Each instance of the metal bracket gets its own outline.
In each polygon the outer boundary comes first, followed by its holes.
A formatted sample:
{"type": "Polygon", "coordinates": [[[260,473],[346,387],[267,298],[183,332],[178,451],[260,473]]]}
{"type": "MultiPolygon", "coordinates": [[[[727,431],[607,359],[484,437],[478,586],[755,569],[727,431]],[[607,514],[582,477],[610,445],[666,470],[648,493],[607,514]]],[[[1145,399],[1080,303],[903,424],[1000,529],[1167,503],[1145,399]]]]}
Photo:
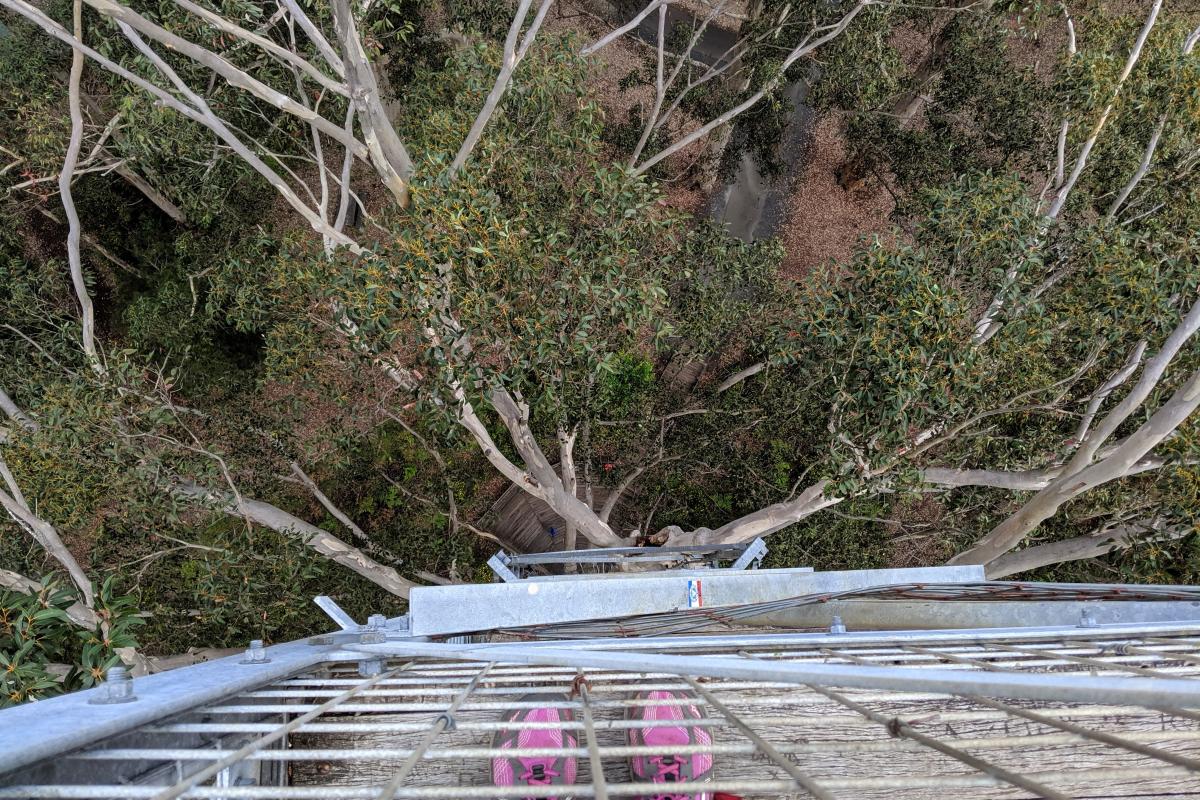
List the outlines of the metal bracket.
{"type": "Polygon", "coordinates": [[[731,566],[731,569],[756,569],[761,565],[763,558],[768,551],[766,544],[761,537],[750,542],[743,552],[731,566]]]}
{"type": "Polygon", "coordinates": [[[507,583],[520,581],[520,579],[509,567],[509,556],[502,550],[491,557],[487,563],[492,570],[502,581],[507,583]]]}
{"type": "Polygon", "coordinates": [[[386,665],[384,659],[368,659],[359,662],[357,670],[360,676],[366,678],[374,677],[380,674],[384,671],[386,665]]]}
{"type": "Polygon", "coordinates": [[[355,631],[359,630],[363,627],[356,622],[329,596],[322,595],[314,597],[314,601],[331,619],[336,624],[344,631],[355,631]]]}

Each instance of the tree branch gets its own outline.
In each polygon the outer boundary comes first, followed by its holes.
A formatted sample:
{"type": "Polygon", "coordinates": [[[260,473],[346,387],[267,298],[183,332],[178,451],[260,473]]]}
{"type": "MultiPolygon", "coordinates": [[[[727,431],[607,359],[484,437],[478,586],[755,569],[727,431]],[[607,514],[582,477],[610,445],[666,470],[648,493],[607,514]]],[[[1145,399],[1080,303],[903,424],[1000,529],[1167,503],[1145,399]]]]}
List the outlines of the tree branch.
{"type": "Polygon", "coordinates": [[[652,0],[652,2],[644,8],[627,23],[611,31],[592,44],[582,49],[579,54],[584,57],[592,55],[636,28],[646,17],[663,6],[669,5],[671,0],[652,0]]]}
{"type": "MultiPolygon", "coordinates": [[[[72,285],[81,308],[82,348],[92,368],[102,374],[103,368],[95,344],[95,321],[93,304],[84,278],[80,248],[80,221],[73,199],[71,184],[73,180],[82,143],[83,121],[80,103],[80,84],[85,56],[77,49],[73,49],[69,80],[69,114],[71,122],[71,133],[58,184],[60,197],[68,223],[67,252],[72,285]]],[[[73,13],[74,38],[82,43],[82,0],[74,0],[73,13]]]]}
{"type": "MultiPolygon", "coordinates": [[[[297,54],[256,33],[250,32],[231,22],[227,19],[189,0],[173,0],[183,9],[201,18],[215,28],[234,37],[254,45],[289,65],[298,69],[326,89],[344,97],[349,97],[349,92],[344,84],[331,79],[297,54]]],[[[344,78],[343,67],[339,62],[332,65],[339,78],[344,78]]]]}
{"type": "MultiPolygon", "coordinates": [[[[242,89],[280,110],[318,127],[323,134],[354,148],[361,154],[366,155],[363,145],[352,138],[347,140],[343,129],[284,94],[270,87],[236,67],[220,56],[175,35],[129,8],[111,0],[82,0],[103,15],[125,24],[144,35],[189,58],[213,71],[232,86],[242,89]]],[[[14,0],[5,0],[6,4],[14,0]]]]}
{"type": "Polygon", "coordinates": [[[1113,410],[1109,412],[1096,428],[1085,440],[1080,442],[1078,449],[1065,470],[1067,474],[1078,472],[1088,465],[1099,449],[1116,431],[1149,397],[1161,380],[1164,373],[1174,357],[1188,340],[1200,329],[1200,298],[1197,298],[1188,312],[1168,337],[1156,355],[1147,362],[1138,381],[1122,401],[1113,410]]]}
{"type": "Polygon", "coordinates": [[[1051,565],[1099,557],[1115,550],[1126,549],[1141,541],[1166,542],[1182,538],[1196,530],[1191,526],[1176,526],[1162,531],[1149,524],[1133,524],[1112,528],[1102,528],[1089,534],[1061,541],[1038,545],[1002,555],[985,566],[986,577],[990,580],[997,580],[1019,573],[1051,565]]]}
{"type": "Polygon", "coordinates": [[[1117,388],[1132,376],[1141,362],[1147,345],[1147,341],[1143,339],[1138,341],[1127,359],[1124,365],[1093,393],[1075,434],[1073,438],[1075,442],[1081,443],[1086,440],[1090,427],[1100,407],[1106,398],[1117,388]]]}
{"type": "Polygon", "coordinates": [[[553,1],[543,0],[535,17],[518,48],[521,29],[533,0],[520,0],[505,40],[501,67],[493,86],[447,172],[449,178],[453,178],[464,165],[481,137],[486,125],[495,112],[510,82],[514,72],[532,44],[553,1]]]}
{"type": "Polygon", "coordinates": [[[1115,106],[1120,90],[1139,59],[1144,45],[1155,22],[1162,5],[1162,0],[1154,0],[1148,15],[1131,50],[1124,67],[1118,78],[1109,102],[1094,125],[1089,136],[1082,146],[1074,167],[1066,181],[1058,190],[1047,214],[1047,219],[1055,219],[1059,215],[1071,192],[1086,166],[1091,152],[1115,106]]]}
{"type": "MultiPolygon", "coordinates": [[[[42,583],[5,569],[0,569],[0,587],[25,594],[35,594],[42,591],[44,587],[42,583]]],[[[91,631],[100,625],[100,619],[94,610],[80,602],[77,601],[64,610],[71,622],[81,628],[91,631]]]]}
{"type": "Polygon", "coordinates": [[[193,483],[186,482],[175,485],[172,491],[182,499],[201,502],[229,515],[236,516],[286,535],[296,535],[311,549],[335,562],[352,570],[376,585],[397,596],[407,598],[410,590],[418,585],[400,576],[395,569],[379,564],[364,553],[333,535],[291,514],[265,502],[207,489],[193,483]]]}
{"type": "Polygon", "coordinates": [[[382,105],[373,69],[368,61],[355,27],[348,0],[331,0],[334,11],[335,26],[342,43],[344,70],[372,164],[393,196],[403,208],[408,204],[408,182],[414,170],[412,161],[403,143],[397,135],[382,105]]]}
{"type": "Polygon", "coordinates": [[[1156,446],[1169,436],[1200,404],[1200,369],[1191,374],[1163,405],[1143,424],[1105,457],[1081,470],[1071,471],[1070,466],[1049,486],[1039,492],[1019,510],[994,528],[968,550],[954,557],[950,563],[989,563],[1016,547],[1028,533],[1056,513],[1063,504],[1091,489],[1126,476],[1156,446]]]}
{"type": "Polygon", "coordinates": [[[64,567],[79,590],[85,604],[89,607],[94,607],[94,594],[91,582],[82,568],[66,546],[55,528],[49,523],[34,513],[27,504],[5,460],[0,457],[0,475],[13,494],[0,488],[0,503],[14,520],[31,535],[46,552],[64,567]]]}
{"type": "Polygon", "coordinates": [[[879,0],[860,0],[840,21],[835,24],[814,29],[804,41],[790,52],[779,68],[775,76],[767,81],[761,88],[744,101],[650,157],[632,171],[634,175],[641,175],[661,161],[707,135],[717,128],[727,123],[762,100],[782,79],[787,70],[798,60],[840,35],[861,11],[879,0]],[[811,36],[821,30],[829,31],[815,40],[811,36]]]}
{"type": "Polygon", "coordinates": [[[765,369],[767,365],[766,361],[760,361],[735,373],[727,378],[716,388],[715,392],[719,394],[723,393],[745,380],[757,374],[765,369]]]}
{"type": "Polygon", "coordinates": [[[294,461],[289,465],[292,473],[299,481],[330,514],[352,532],[354,536],[365,542],[370,542],[369,538],[361,528],[332,502],[312,479],[301,467],[298,462],[294,461]]]}

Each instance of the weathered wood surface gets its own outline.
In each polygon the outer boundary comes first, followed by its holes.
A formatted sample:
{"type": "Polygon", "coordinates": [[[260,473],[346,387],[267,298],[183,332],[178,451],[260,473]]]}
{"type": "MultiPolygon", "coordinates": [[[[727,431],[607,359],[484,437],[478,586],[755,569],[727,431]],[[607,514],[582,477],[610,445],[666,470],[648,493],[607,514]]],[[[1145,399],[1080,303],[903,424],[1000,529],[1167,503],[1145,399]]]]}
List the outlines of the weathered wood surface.
{"type": "MultiPolygon", "coordinates": [[[[505,550],[510,553],[537,553],[563,550],[565,542],[565,521],[543,502],[531,496],[515,485],[511,485],[482,517],[481,524],[503,542],[505,550]]],[[[594,508],[600,508],[610,493],[607,487],[593,486],[594,508]]],[[[578,535],[575,549],[586,549],[590,546],[584,536],[578,535]]],[[[582,499],[584,495],[582,486],[577,495],[582,499]]]]}

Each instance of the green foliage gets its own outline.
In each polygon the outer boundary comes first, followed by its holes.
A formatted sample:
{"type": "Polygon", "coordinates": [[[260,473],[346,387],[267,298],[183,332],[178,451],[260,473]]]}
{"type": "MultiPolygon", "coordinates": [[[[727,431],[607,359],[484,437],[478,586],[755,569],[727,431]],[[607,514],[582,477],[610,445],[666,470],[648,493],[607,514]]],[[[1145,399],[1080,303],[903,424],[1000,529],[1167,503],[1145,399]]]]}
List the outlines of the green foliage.
{"type": "Polygon", "coordinates": [[[1094,129],[1106,107],[1112,102],[1113,110],[1089,160],[1089,166],[1073,193],[1072,208],[1082,212],[1084,208],[1105,211],[1114,194],[1135,172],[1156,126],[1163,120],[1163,131],[1155,152],[1153,167],[1128,205],[1131,217],[1162,204],[1158,213],[1181,227],[1194,226],[1194,204],[1183,202],[1180,193],[1192,194],[1196,182],[1186,179],[1200,133],[1200,53],[1184,54],[1182,47],[1195,27],[1195,20],[1165,9],[1151,32],[1137,64],[1114,98],[1117,80],[1129,56],[1129,48],[1144,20],[1142,8],[1124,14],[1100,5],[1077,23],[1086,31],[1076,56],[1062,59],[1055,87],[1056,113],[1071,122],[1067,151],[1075,152],[1094,129]]]}
{"type": "Polygon", "coordinates": [[[770,538],[768,555],[763,564],[764,568],[780,568],[802,566],[810,566],[823,570],[854,569],[878,569],[890,566],[893,556],[892,537],[872,519],[888,516],[890,510],[887,504],[877,499],[865,499],[846,504],[836,515],[826,515],[803,522],[770,538]]]}
{"type": "Polygon", "coordinates": [[[599,382],[598,407],[615,417],[627,416],[635,409],[642,404],[653,387],[655,379],[654,366],[648,359],[632,354],[622,354],[608,364],[599,382]]]}
{"type": "MultiPolygon", "coordinates": [[[[196,646],[237,647],[252,639],[284,641],[304,636],[323,627],[322,614],[310,601],[316,594],[333,594],[357,615],[370,608],[373,614],[390,606],[383,593],[363,581],[341,574],[341,570],[308,549],[299,539],[260,529],[251,529],[235,520],[220,520],[201,529],[175,528],[170,538],[150,533],[148,545],[155,551],[167,551],[167,557],[154,560],[140,578],[142,602],[149,615],[147,636],[159,651],[174,653],[196,646]],[[181,548],[173,545],[184,536],[194,539],[193,546],[181,548]]],[[[113,533],[100,542],[102,547],[113,550],[129,546],[128,537],[113,533]]]]}
{"type": "MultiPolygon", "coordinates": [[[[0,117],[5,123],[0,129],[0,143],[9,151],[4,153],[6,165],[17,152],[23,161],[12,177],[3,179],[13,181],[54,174],[61,167],[63,150],[69,135],[70,123],[64,112],[61,94],[46,76],[66,69],[66,49],[52,45],[28,26],[14,21],[0,37],[0,74],[5,78],[0,84],[0,117]]],[[[50,191],[52,185],[38,191],[50,191]]]]}
{"type": "Polygon", "coordinates": [[[986,169],[1005,170],[1030,168],[1036,163],[1030,159],[1048,143],[1042,102],[1045,91],[1031,66],[1015,66],[1008,42],[1015,37],[1005,17],[993,14],[955,14],[947,21],[932,17],[924,23],[935,26],[924,62],[907,74],[882,67],[886,74],[902,76],[884,90],[876,81],[852,82],[851,77],[876,68],[872,65],[832,73],[841,84],[823,90],[824,82],[818,84],[817,100],[822,106],[851,112],[846,128],[854,172],[861,176],[894,173],[900,187],[910,190],[939,185],[966,173],[986,169]],[[915,109],[921,125],[906,119],[915,109]]]}
{"type": "Polygon", "coordinates": [[[716,224],[699,222],[691,228],[681,242],[669,289],[674,338],[673,349],[679,354],[700,356],[723,351],[734,352],[742,348],[756,352],[761,346],[762,321],[776,319],[792,301],[776,274],[784,252],[779,242],[772,240],[747,243],[729,236],[716,224]]]}
{"type": "Polygon", "coordinates": [[[110,667],[121,663],[117,649],[137,647],[132,629],[142,624],[130,596],[117,594],[113,578],[106,580],[97,595],[96,613],[99,623],[94,629],[80,629],[68,614],[77,601],[74,591],[62,588],[50,578],[44,578],[39,589],[27,593],[0,589],[0,708],[94,685],[110,667]]]}

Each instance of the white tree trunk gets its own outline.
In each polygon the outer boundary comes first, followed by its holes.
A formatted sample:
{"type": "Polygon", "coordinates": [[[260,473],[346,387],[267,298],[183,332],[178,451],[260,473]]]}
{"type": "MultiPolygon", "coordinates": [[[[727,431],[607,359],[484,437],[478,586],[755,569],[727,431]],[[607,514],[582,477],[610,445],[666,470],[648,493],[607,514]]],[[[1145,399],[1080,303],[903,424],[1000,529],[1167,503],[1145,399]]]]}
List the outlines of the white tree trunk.
{"type": "Polygon", "coordinates": [[[1175,431],[1178,427],[1200,404],[1200,369],[1193,373],[1151,417],[1107,456],[1085,468],[1074,472],[1067,471],[1049,486],[1038,493],[1019,510],[993,529],[970,549],[954,557],[950,563],[989,564],[1017,546],[1028,534],[1056,513],[1066,502],[1096,487],[1124,477],[1156,446],[1175,431]]]}
{"type": "MultiPolygon", "coordinates": [[[[1128,525],[1110,529],[1102,529],[1090,534],[1065,540],[1027,548],[1006,554],[988,563],[984,569],[989,580],[998,580],[1014,574],[1056,564],[1099,557],[1113,551],[1126,548],[1135,543],[1147,533],[1148,529],[1146,525],[1128,525]]],[[[1169,541],[1182,538],[1195,530],[1187,526],[1179,526],[1152,536],[1152,541],[1169,541]]]]}

